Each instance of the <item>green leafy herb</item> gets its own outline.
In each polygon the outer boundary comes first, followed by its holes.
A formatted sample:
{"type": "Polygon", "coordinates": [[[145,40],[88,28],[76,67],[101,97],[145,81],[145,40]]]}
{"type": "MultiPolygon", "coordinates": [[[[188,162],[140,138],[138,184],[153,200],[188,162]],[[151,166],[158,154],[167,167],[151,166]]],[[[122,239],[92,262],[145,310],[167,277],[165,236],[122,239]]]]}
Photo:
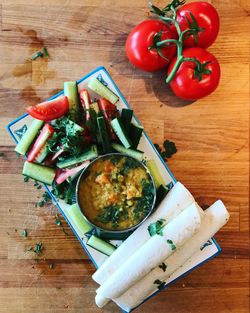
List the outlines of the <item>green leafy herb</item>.
{"type": "Polygon", "coordinates": [[[42,58],[44,55],[41,51],[38,51],[36,52],[32,55],[31,60],[33,61],[40,57],[42,58]]]}
{"type": "Polygon", "coordinates": [[[145,179],[143,179],[141,180],[142,190],[142,196],[138,198],[136,198],[137,201],[136,206],[132,213],[134,218],[139,220],[140,219],[141,219],[148,214],[149,210],[151,209],[154,197],[154,189],[153,184],[151,180],[149,181],[145,179]]]}
{"type": "Polygon", "coordinates": [[[23,180],[25,181],[23,182],[28,182],[29,181],[29,177],[28,176],[24,176],[23,180]]]}
{"type": "Polygon", "coordinates": [[[36,247],[29,247],[27,250],[27,251],[32,252],[34,252],[38,257],[42,252],[42,251],[44,248],[42,243],[41,242],[37,242],[35,246],[36,247]]]}
{"type": "Polygon", "coordinates": [[[59,200],[59,199],[63,199],[68,204],[72,204],[76,202],[75,192],[75,188],[76,182],[74,181],[69,182],[65,181],[63,183],[54,185],[52,191],[53,195],[59,200]]]}
{"type": "Polygon", "coordinates": [[[22,237],[27,237],[28,234],[26,229],[25,228],[22,232],[22,237]]]}
{"type": "Polygon", "coordinates": [[[58,215],[57,213],[55,216],[56,222],[55,220],[55,224],[58,226],[62,226],[62,223],[59,216],[58,215]]]}
{"type": "Polygon", "coordinates": [[[172,240],[168,239],[166,242],[169,244],[172,250],[176,250],[176,246],[173,242],[172,240]]]}
{"type": "Polygon", "coordinates": [[[46,47],[43,47],[42,50],[42,52],[46,58],[49,58],[49,54],[46,47]]]}
{"type": "Polygon", "coordinates": [[[167,267],[167,266],[163,261],[163,263],[159,265],[159,269],[160,267],[163,271],[164,273],[166,271],[167,267]]]}
{"type": "Polygon", "coordinates": [[[41,207],[42,207],[47,203],[51,203],[51,201],[52,201],[50,196],[48,192],[46,191],[45,191],[42,196],[42,200],[38,201],[36,204],[36,206],[41,207]]]}
{"type": "Polygon", "coordinates": [[[138,161],[132,158],[126,158],[123,166],[122,174],[124,175],[128,174],[128,173],[131,169],[135,169],[139,167],[140,165],[138,161]]]}
{"type": "Polygon", "coordinates": [[[120,210],[120,207],[116,205],[110,205],[102,209],[102,211],[97,217],[97,221],[99,221],[104,224],[106,224],[110,222],[112,223],[112,227],[114,228],[118,227],[118,224],[123,214],[124,214],[122,210],[120,210]]]}
{"type": "Polygon", "coordinates": [[[158,289],[160,290],[164,288],[166,283],[158,279],[157,278],[154,282],[154,284],[156,284],[158,289]]]}
{"type": "Polygon", "coordinates": [[[155,235],[156,234],[161,235],[159,236],[163,236],[163,232],[162,230],[164,226],[165,219],[160,219],[154,223],[151,223],[148,227],[148,231],[151,237],[155,235]]]}
{"type": "Polygon", "coordinates": [[[173,157],[171,156],[177,152],[177,147],[176,149],[175,143],[169,140],[165,140],[163,144],[163,148],[161,148],[158,144],[154,144],[155,147],[164,160],[167,161],[167,159],[173,157]]]}

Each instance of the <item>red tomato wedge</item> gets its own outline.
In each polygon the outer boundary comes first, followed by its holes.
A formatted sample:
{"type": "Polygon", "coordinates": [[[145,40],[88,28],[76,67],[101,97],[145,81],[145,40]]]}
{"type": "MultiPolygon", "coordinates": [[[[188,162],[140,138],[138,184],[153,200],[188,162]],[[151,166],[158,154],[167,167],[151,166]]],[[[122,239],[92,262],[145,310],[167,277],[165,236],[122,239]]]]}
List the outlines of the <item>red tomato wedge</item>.
{"type": "Polygon", "coordinates": [[[106,121],[108,131],[110,135],[113,140],[116,140],[117,138],[111,126],[111,121],[118,116],[119,116],[119,113],[116,106],[106,99],[105,98],[101,98],[99,99],[98,100],[98,105],[99,109],[103,115],[106,121]]]}
{"type": "Polygon", "coordinates": [[[45,121],[49,121],[60,117],[64,115],[68,112],[69,106],[69,104],[67,96],[62,96],[53,100],[40,103],[34,106],[30,106],[26,108],[26,111],[33,117],[37,119],[45,121]]]}
{"type": "Polygon", "coordinates": [[[45,124],[36,140],[28,153],[27,161],[32,162],[34,161],[36,157],[44,146],[47,140],[51,137],[54,132],[54,128],[49,124],[45,124]]]}

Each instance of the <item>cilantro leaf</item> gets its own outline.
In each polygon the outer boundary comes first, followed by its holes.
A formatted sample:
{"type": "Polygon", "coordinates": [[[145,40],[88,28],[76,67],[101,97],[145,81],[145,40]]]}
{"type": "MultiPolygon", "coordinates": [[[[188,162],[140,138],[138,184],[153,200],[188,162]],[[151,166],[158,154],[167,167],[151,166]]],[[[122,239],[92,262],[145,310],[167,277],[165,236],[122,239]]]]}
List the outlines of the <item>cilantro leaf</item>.
{"type": "Polygon", "coordinates": [[[163,261],[163,263],[159,265],[159,269],[160,267],[163,271],[164,273],[166,271],[167,267],[167,266],[163,261]]]}
{"type": "Polygon", "coordinates": [[[154,284],[159,285],[156,287],[160,290],[164,288],[166,283],[158,279],[157,278],[154,282],[154,284]]]}
{"type": "Polygon", "coordinates": [[[168,238],[166,242],[167,242],[170,246],[172,250],[176,250],[176,246],[173,242],[173,241],[169,239],[168,238]]]}
{"type": "Polygon", "coordinates": [[[161,235],[159,236],[163,236],[162,227],[163,229],[164,225],[165,219],[160,219],[154,223],[151,223],[148,227],[148,231],[151,237],[155,235],[156,234],[161,235]]]}

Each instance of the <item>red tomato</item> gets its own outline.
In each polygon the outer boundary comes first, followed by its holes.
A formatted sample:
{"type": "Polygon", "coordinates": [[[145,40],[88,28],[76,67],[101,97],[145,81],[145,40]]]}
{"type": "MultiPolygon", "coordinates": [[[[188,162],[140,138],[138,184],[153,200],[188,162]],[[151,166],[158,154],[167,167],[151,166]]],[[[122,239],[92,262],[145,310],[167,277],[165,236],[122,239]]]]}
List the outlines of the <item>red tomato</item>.
{"type": "Polygon", "coordinates": [[[52,136],[54,132],[54,128],[49,124],[45,124],[42,129],[39,135],[34,143],[28,153],[27,159],[29,162],[33,162],[36,158],[39,153],[46,143],[48,139],[52,136]]]}
{"type": "MultiPolygon", "coordinates": [[[[219,83],[220,77],[220,67],[218,62],[216,58],[210,53],[204,49],[200,48],[190,48],[183,51],[183,56],[189,58],[195,58],[203,64],[207,62],[211,62],[205,66],[205,70],[209,70],[212,72],[209,74],[202,74],[200,81],[195,74],[196,64],[190,61],[184,61],[180,66],[172,81],[170,82],[170,86],[176,96],[185,100],[196,100],[206,96],[213,92],[217,87],[219,83]]],[[[168,70],[168,76],[175,64],[176,60],[175,58],[171,63],[168,70]]]]}
{"type": "Polygon", "coordinates": [[[99,109],[103,115],[106,121],[107,128],[110,135],[113,140],[116,140],[116,136],[111,126],[111,120],[119,116],[119,111],[118,111],[116,106],[106,99],[104,98],[99,98],[98,101],[98,105],[99,109]]]}
{"type": "Polygon", "coordinates": [[[27,107],[26,109],[31,116],[37,119],[45,121],[49,121],[60,117],[64,115],[68,112],[69,106],[68,98],[66,96],[62,96],[52,100],[43,102],[34,106],[27,107]]]}
{"type": "Polygon", "coordinates": [[[184,5],[177,10],[177,20],[180,25],[182,31],[190,28],[188,24],[187,20],[192,21],[190,14],[191,11],[197,23],[200,28],[204,28],[204,30],[199,32],[197,36],[197,45],[195,42],[193,34],[184,41],[184,48],[199,46],[197,47],[207,48],[212,45],[217,37],[219,30],[219,25],[220,25],[218,12],[216,10],[210,3],[204,2],[192,2],[184,5]]]}
{"type": "MultiPolygon", "coordinates": [[[[149,49],[153,44],[153,38],[156,33],[162,32],[161,40],[172,39],[176,39],[176,35],[167,24],[161,21],[157,20],[145,20],[136,26],[130,33],[127,39],[126,44],[126,53],[128,58],[131,63],[142,70],[151,72],[159,70],[167,66],[169,63],[168,61],[159,55],[156,48],[149,49]]],[[[176,54],[176,47],[174,44],[172,45],[165,46],[160,49],[162,53],[170,62],[176,54]]]]}

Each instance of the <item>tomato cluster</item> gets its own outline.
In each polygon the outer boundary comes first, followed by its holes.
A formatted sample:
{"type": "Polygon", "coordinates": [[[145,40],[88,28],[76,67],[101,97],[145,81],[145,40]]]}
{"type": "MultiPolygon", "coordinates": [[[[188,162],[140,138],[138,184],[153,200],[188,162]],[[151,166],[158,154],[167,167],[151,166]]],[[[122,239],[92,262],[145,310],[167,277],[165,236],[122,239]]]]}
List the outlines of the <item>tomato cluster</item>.
{"type": "Polygon", "coordinates": [[[174,0],[164,8],[160,9],[152,5],[152,11],[158,15],[158,19],[154,19],[146,20],[137,25],[130,33],[126,42],[126,53],[128,58],[131,63],[142,70],[151,72],[160,70],[168,67],[166,81],[177,96],[186,100],[195,100],[206,96],[215,90],[219,84],[220,76],[220,67],[216,58],[210,53],[206,49],[211,46],[216,39],[219,31],[219,17],[215,8],[210,4],[206,2],[195,2],[184,4],[184,1],[174,0]]]}

